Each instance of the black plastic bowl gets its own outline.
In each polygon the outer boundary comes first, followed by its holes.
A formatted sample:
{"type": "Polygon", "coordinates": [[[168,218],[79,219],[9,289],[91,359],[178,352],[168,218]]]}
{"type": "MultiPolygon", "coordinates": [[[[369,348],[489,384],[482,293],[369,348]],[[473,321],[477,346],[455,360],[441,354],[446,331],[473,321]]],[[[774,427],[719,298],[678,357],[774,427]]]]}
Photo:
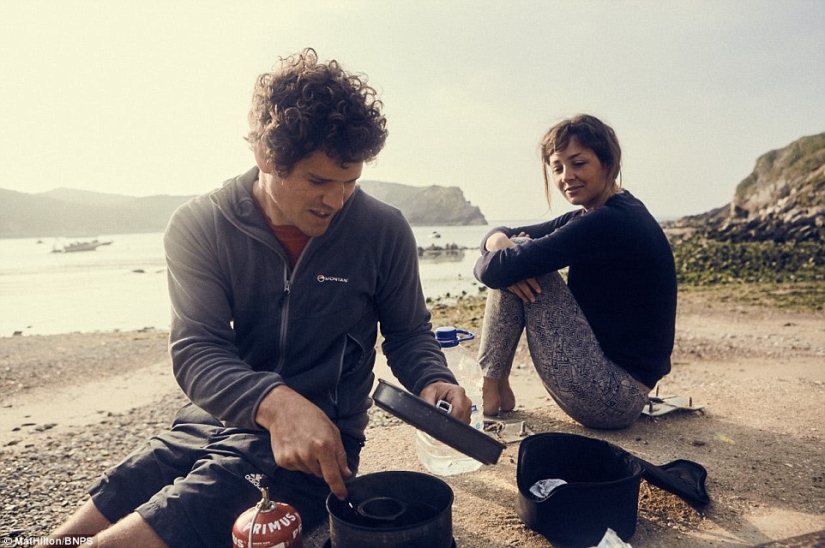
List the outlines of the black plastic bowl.
{"type": "Polygon", "coordinates": [[[610,527],[626,542],[635,534],[638,511],[638,497],[643,468],[635,458],[620,448],[605,441],[572,434],[558,433],[547,433],[529,436],[522,441],[519,450],[517,473],[518,496],[515,511],[528,527],[543,535],[554,544],[577,547],[596,546],[610,527]],[[538,500],[530,491],[531,486],[542,479],[561,479],[568,483],[555,488],[546,499],[538,500]]]}
{"type": "Polygon", "coordinates": [[[330,518],[330,547],[335,548],[421,548],[449,548],[453,545],[451,512],[453,497],[452,489],[442,480],[426,474],[404,471],[389,471],[363,475],[347,483],[348,497],[343,502],[332,495],[328,496],[326,505],[330,518]]]}

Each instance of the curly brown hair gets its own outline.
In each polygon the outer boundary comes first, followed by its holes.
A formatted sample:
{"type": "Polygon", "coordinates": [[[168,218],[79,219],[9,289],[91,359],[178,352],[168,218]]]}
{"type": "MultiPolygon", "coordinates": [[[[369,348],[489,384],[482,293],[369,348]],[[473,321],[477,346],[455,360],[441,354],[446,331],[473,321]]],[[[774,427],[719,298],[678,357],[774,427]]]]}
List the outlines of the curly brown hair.
{"type": "Polygon", "coordinates": [[[369,161],[375,158],[383,147],[387,138],[386,120],[381,111],[383,104],[378,98],[375,89],[368,85],[366,76],[345,72],[335,60],[320,64],[315,49],[306,48],[302,52],[280,60],[280,67],[259,76],[255,86],[249,118],[250,131],[246,139],[254,150],[258,146],[266,160],[282,175],[289,174],[297,162],[320,149],[343,164],[369,161]]]}
{"type": "Polygon", "coordinates": [[[548,172],[550,157],[553,153],[564,150],[574,137],[581,146],[591,149],[596,155],[601,163],[607,170],[608,178],[615,183],[620,174],[621,166],[621,149],[615,132],[611,127],[592,115],[580,114],[572,118],[561,121],[548,130],[541,142],[540,149],[545,185],[545,193],[549,205],[550,197],[551,178],[548,172]]]}

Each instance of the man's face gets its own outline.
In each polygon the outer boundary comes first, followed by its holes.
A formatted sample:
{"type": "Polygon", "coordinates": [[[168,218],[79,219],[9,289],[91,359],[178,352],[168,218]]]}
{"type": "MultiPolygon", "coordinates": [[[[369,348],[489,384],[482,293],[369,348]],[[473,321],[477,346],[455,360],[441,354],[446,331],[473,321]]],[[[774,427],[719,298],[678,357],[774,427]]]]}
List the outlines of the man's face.
{"type": "Polygon", "coordinates": [[[342,209],[354,190],[357,179],[362,175],[363,162],[342,165],[338,160],[329,157],[322,151],[316,151],[298,162],[289,174],[284,177],[279,176],[275,171],[270,171],[270,176],[261,178],[261,184],[266,203],[264,208],[274,225],[293,225],[310,237],[320,236],[326,232],[334,215],[342,209]]]}

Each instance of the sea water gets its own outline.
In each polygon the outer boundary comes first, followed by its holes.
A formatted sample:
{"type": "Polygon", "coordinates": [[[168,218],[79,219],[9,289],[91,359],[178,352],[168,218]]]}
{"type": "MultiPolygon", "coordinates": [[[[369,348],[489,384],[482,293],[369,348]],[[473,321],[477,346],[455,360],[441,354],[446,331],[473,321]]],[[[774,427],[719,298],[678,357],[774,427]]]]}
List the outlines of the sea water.
{"type": "MultiPolygon", "coordinates": [[[[170,323],[170,312],[166,281],[166,268],[161,233],[136,234],[95,235],[96,240],[113,242],[90,252],[52,253],[52,248],[69,243],[74,239],[38,238],[0,239],[0,337],[12,336],[16,332],[28,335],[105,331],[128,331],[149,328],[168,330],[170,323]]],[[[426,298],[454,298],[463,294],[477,295],[482,285],[473,278],[472,269],[479,254],[478,247],[483,236],[494,226],[502,224],[514,225],[527,223],[491,221],[487,226],[430,226],[412,227],[418,246],[423,248],[453,244],[466,250],[448,257],[421,257],[419,263],[423,290],[426,298]]]]}
{"type": "Polygon", "coordinates": [[[166,270],[161,234],[124,234],[96,237],[101,241],[113,242],[94,251],[67,253],[52,253],[53,247],[73,241],[50,239],[0,239],[0,336],[10,336],[17,332],[25,334],[49,334],[140,329],[146,327],[168,329],[170,318],[168,298],[166,291],[166,270]]]}

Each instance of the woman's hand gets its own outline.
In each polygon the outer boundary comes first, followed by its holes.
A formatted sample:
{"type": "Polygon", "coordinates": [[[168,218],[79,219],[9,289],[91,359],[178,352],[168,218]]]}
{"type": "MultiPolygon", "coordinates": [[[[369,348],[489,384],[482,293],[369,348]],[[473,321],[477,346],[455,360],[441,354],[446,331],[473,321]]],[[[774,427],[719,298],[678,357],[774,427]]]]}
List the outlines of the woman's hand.
{"type": "Polygon", "coordinates": [[[509,248],[513,248],[517,245],[514,239],[518,238],[529,239],[529,235],[523,232],[511,238],[507,237],[503,232],[495,232],[486,239],[485,248],[488,252],[493,252],[509,248]]]}
{"type": "Polygon", "coordinates": [[[510,286],[507,289],[516,295],[525,303],[532,303],[536,301],[536,295],[541,293],[541,288],[535,278],[528,278],[510,286]]]}
{"type": "MultiPolygon", "coordinates": [[[[523,302],[528,303],[535,302],[537,294],[541,293],[541,288],[535,278],[530,278],[518,282],[506,288],[520,298],[523,302]]],[[[531,238],[528,234],[522,232],[515,236],[508,238],[503,232],[497,232],[488,237],[485,247],[490,253],[504,249],[516,247],[518,239],[523,240],[531,238]]]]}
{"type": "Polygon", "coordinates": [[[495,232],[486,239],[485,248],[488,252],[493,252],[508,248],[516,247],[515,245],[503,232],[495,232]]]}

